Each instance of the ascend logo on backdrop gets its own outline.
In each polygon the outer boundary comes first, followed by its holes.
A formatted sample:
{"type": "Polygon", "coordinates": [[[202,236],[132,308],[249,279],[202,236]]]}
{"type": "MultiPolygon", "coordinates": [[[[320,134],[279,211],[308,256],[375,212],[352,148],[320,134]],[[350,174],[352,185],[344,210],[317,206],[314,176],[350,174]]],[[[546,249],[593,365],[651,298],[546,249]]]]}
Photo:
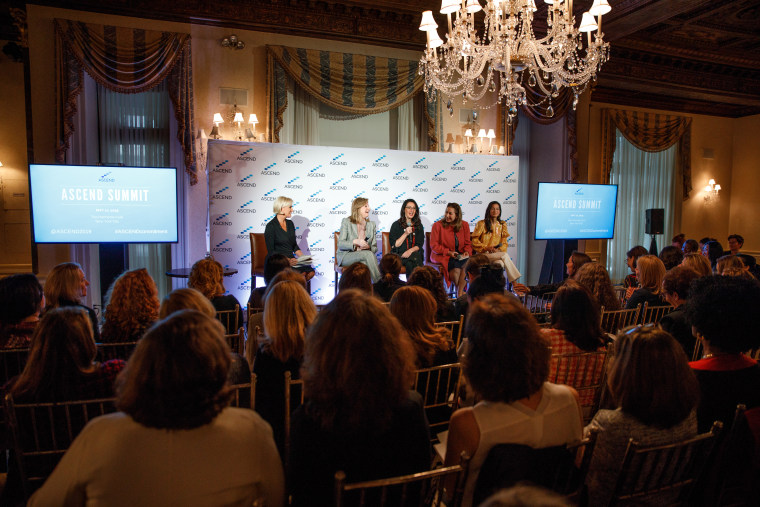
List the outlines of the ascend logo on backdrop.
{"type": "Polygon", "coordinates": [[[277,198],[271,194],[277,191],[277,188],[274,188],[263,195],[260,200],[263,201],[273,201],[277,198]]]}
{"type": "Polygon", "coordinates": [[[447,178],[442,176],[441,176],[444,172],[444,170],[441,170],[434,174],[433,178],[431,179],[434,181],[447,181],[447,178]]]}
{"type": "Polygon", "coordinates": [[[504,219],[507,224],[508,227],[511,228],[516,227],[517,225],[516,221],[512,219],[514,219],[514,215],[515,214],[511,215],[505,219],[504,219]]]}
{"type": "Polygon", "coordinates": [[[386,157],[386,155],[382,155],[382,156],[378,158],[373,162],[372,166],[375,167],[389,167],[389,164],[386,162],[382,162],[386,157]]]}
{"type": "Polygon", "coordinates": [[[403,203],[403,201],[406,200],[401,198],[406,194],[406,192],[402,192],[402,193],[397,195],[392,201],[394,203],[403,203]]]}
{"type": "Polygon", "coordinates": [[[345,178],[341,178],[331,184],[329,188],[331,189],[329,190],[347,190],[347,186],[345,185],[340,185],[340,184],[344,179],[345,178]]]}
{"type": "Polygon", "coordinates": [[[358,179],[367,179],[369,175],[365,174],[359,174],[365,169],[364,165],[357,170],[352,173],[351,178],[358,179]]]}
{"type": "Polygon", "coordinates": [[[385,203],[382,203],[374,209],[374,214],[379,216],[388,215],[388,211],[382,209],[385,205],[385,203]]]}
{"type": "Polygon", "coordinates": [[[496,167],[498,163],[498,161],[496,161],[492,163],[486,168],[486,171],[492,172],[493,171],[498,171],[502,170],[498,167],[496,167]]]}
{"type": "Polygon", "coordinates": [[[223,200],[228,200],[232,199],[232,196],[226,193],[229,189],[229,186],[226,186],[214,192],[211,196],[212,199],[223,200]]]}
{"type": "Polygon", "coordinates": [[[395,173],[392,179],[395,180],[407,180],[410,178],[407,176],[402,174],[407,170],[405,168],[395,173]]]}
{"type": "Polygon", "coordinates": [[[422,181],[415,185],[412,190],[414,192],[428,192],[428,187],[427,189],[424,185],[426,182],[426,180],[422,180],[422,181]]]}
{"type": "Polygon", "coordinates": [[[273,214],[269,216],[264,220],[260,223],[260,227],[264,227],[276,216],[273,214]]]}
{"type": "Polygon", "coordinates": [[[300,151],[297,151],[287,156],[283,161],[285,163],[298,164],[302,164],[303,160],[299,158],[295,158],[299,153],[300,155],[300,151]]]}
{"type": "Polygon", "coordinates": [[[212,248],[212,251],[217,252],[232,252],[232,248],[228,246],[223,246],[229,243],[229,239],[226,239],[221,242],[216,244],[214,248],[212,248]]]}
{"type": "Polygon", "coordinates": [[[495,188],[498,184],[498,182],[491,185],[490,185],[486,191],[486,193],[490,193],[494,194],[495,193],[499,193],[499,189],[495,188]]]}
{"type": "Polygon", "coordinates": [[[215,173],[230,174],[232,173],[232,169],[228,167],[223,167],[230,161],[226,160],[225,161],[220,163],[220,164],[215,165],[211,170],[211,172],[215,173]]]}
{"type": "Polygon", "coordinates": [[[254,202],[253,200],[249,200],[241,205],[239,207],[236,211],[237,213],[248,214],[253,214],[257,212],[255,208],[250,208],[249,206],[254,202]]]}
{"type": "Polygon", "coordinates": [[[478,171],[475,173],[470,177],[469,182],[483,182],[483,180],[484,179],[476,177],[481,174],[479,173],[482,171],[478,171]]]}
{"type": "Polygon", "coordinates": [[[256,161],[256,157],[251,155],[247,155],[254,149],[252,148],[248,148],[250,149],[246,150],[240,154],[237,158],[237,160],[242,161],[256,161]]]}
{"type": "Polygon", "coordinates": [[[319,197],[319,194],[323,193],[322,192],[322,190],[318,190],[318,191],[312,194],[307,198],[307,202],[325,202],[325,198],[323,197],[319,197]]]}
{"type": "Polygon", "coordinates": [[[251,263],[251,253],[249,252],[243,256],[238,259],[237,264],[240,265],[250,265],[251,263]]]}
{"type": "Polygon", "coordinates": [[[439,204],[443,205],[447,204],[447,200],[444,200],[440,198],[444,195],[444,193],[440,193],[433,198],[432,203],[433,204],[439,204]]]}
{"type": "Polygon", "coordinates": [[[260,173],[260,174],[265,176],[272,175],[280,175],[279,171],[274,170],[274,168],[277,164],[276,163],[272,163],[264,168],[260,173]]]}
{"type": "Polygon", "coordinates": [[[383,186],[383,185],[386,181],[387,180],[383,179],[382,180],[376,183],[371,189],[371,191],[387,191],[389,190],[387,186],[383,186]]]}
{"type": "Polygon", "coordinates": [[[251,173],[238,181],[237,186],[239,187],[250,188],[254,188],[258,185],[254,182],[249,180],[254,177],[254,173],[251,173]]]}
{"type": "Polygon", "coordinates": [[[319,244],[323,241],[320,239],[308,245],[310,253],[311,252],[324,252],[325,250],[324,246],[323,246],[319,244]]]}
{"type": "Polygon", "coordinates": [[[318,228],[325,227],[325,222],[318,220],[322,217],[321,213],[313,218],[309,221],[309,226],[311,227],[318,228]]]}
{"type": "Polygon", "coordinates": [[[421,163],[426,160],[425,156],[414,163],[412,167],[416,169],[428,169],[428,165],[424,164],[421,163]]]}
{"type": "Polygon", "coordinates": [[[326,174],[321,172],[317,172],[322,168],[322,165],[317,165],[317,166],[309,171],[306,176],[308,177],[312,177],[325,178],[326,174]]]}
{"type": "Polygon", "coordinates": [[[505,198],[503,202],[508,205],[513,205],[517,204],[517,200],[512,198],[514,198],[515,194],[513,193],[511,194],[505,198]]]}
{"type": "Polygon", "coordinates": [[[468,204],[473,205],[478,205],[483,204],[483,201],[482,200],[478,200],[478,198],[481,194],[479,193],[474,196],[468,201],[468,204]]]}
{"type": "MultiPolygon", "coordinates": [[[[240,232],[236,237],[241,240],[249,240],[250,238],[249,234],[253,231],[253,226],[250,226],[240,232]]],[[[239,261],[238,264],[240,263],[239,261]]]]}
{"type": "Polygon", "coordinates": [[[507,183],[516,183],[517,179],[511,177],[514,176],[515,172],[514,171],[505,176],[505,177],[503,181],[507,183]]]}
{"type": "Polygon", "coordinates": [[[455,171],[463,171],[467,168],[463,165],[464,159],[459,159],[458,161],[453,164],[450,168],[450,170],[455,171]]]}
{"type": "Polygon", "coordinates": [[[338,209],[345,204],[343,203],[342,202],[332,208],[328,213],[330,214],[337,215],[346,215],[349,213],[346,211],[338,209]]]}
{"type": "Polygon", "coordinates": [[[344,154],[345,153],[342,153],[332,159],[329,163],[331,165],[342,166],[346,166],[347,162],[338,159],[343,158],[344,154]]]}
{"type": "Polygon", "coordinates": [[[460,181],[451,188],[450,192],[455,193],[463,193],[465,192],[464,188],[461,188],[464,182],[460,181]]]}
{"type": "Polygon", "coordinates": [[[238,286],[238,290],[249,291],[251,291],[252,288],[251,283],[252,277],[250,277],[242,281],[238,286]]]}
{"type": "Polygon", "coordinates": [[[227,218],[228,216],[229,218],[229,213],[225,213],[215,218],[212,222],[212,224],[216,226],[232,226],[232,221],[227,218]]]}
{"type": "Polygon", "coordinates": [[[298,175],[297,177],[290,180],[289,180],[285,186],[285,188],[294,189],[302,189],[304,185],[294,183],[301,178],[298,175]]]}
{"type": "Polygon", "coordinates": [[[114,183],[116,179],[112,176],[112,171],[104,174],[98,179],[98,182],[103,183],[114,183]]]}

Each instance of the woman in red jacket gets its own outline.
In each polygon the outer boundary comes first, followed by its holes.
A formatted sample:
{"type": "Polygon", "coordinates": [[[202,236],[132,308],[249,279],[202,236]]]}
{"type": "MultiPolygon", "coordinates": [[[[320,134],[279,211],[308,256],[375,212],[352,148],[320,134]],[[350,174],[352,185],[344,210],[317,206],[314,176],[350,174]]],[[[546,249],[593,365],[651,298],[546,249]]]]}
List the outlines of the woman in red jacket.
{"type": "Polygon", "coordinates": [[[448,203],[443,219],[433,225],[431,235],[431,259],[442,265],[441,271],[446,284],[454,283],[458,298],[463,294],[466,282],[466,273],[463,267],[466,261],[472,254],[472,250],[469,224],[462,220],[462,213],[460,205],[456,203],[448,203]]]}

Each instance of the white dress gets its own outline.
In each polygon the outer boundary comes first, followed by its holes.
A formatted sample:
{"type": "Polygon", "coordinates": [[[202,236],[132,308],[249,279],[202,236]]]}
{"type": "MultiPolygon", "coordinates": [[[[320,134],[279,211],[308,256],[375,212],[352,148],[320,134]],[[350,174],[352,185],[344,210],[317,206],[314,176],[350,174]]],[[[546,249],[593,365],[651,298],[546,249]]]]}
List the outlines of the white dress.
{"type": "Polygon", "coordinates": [[[491,448],[497,444],[506,443],[524,444],[534,448],[551,447],[579,441],[582,437],[582,414],[576,398],[567,386],[545,382],[543,386],[543,396],[537,408],[533,410],[519,402],[508,403],[481,401],[473,407],[473,413],[480,431],[480,438],[476,452],[472,458],[465,488],[463,507],[470,507],[479,472],[491,448]]]}
{"type": "Polygon", "coordinates": [[[270,426],[253,410],[226,407],[210,424],[190,430],[164,430],[145,427],[121,412],[96,418],[87,425],[73,443],[50,477],[29,501],[28,505],[105,506],[251,506],[256,498],[264,498],[267,506],[282,506],[284,495],[283,471],[270,426]]]}

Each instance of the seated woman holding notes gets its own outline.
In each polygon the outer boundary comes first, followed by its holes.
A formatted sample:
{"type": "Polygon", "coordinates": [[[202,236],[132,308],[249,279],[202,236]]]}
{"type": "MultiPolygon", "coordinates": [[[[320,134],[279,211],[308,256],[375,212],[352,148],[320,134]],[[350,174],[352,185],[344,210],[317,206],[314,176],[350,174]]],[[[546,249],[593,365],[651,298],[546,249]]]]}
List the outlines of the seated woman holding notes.
{"type": "Polygon", "coordinates": [[[338,250],[336,254],[336,260],[339,266],[348,266],[359,261],[366,265],[370,271],[372,283],[379,281],[381,276],[376,256],[377,249],[376,234],[376,226],[374,222],[368,220],[370,209],[367,198],[359,197],[352,201],[350,216],[342,220],[338,239],[338,250]]]}
{"type": "Polygon", "coordinates": [[[278,196],[273,205],[274,218],[266,225],[264,233],[268,257],[276,253],[284,255],[289,259],[291,267],[304,275],[306,282],[315,276],[315,272],[311,264],[311,256],[304,255],[298,246],[293,222],[288,219],[292,216],[293,208],[293,200],[283,196],[278,196]]]}

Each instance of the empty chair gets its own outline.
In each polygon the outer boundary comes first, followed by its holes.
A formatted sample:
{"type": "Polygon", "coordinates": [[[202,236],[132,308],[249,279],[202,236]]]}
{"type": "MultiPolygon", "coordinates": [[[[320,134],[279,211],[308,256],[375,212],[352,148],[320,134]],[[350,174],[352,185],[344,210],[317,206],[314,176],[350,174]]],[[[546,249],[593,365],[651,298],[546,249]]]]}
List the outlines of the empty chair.
{"type": "Polygon", "coordinates": [[[263,233],[249,233],[249,237],[251,249],[251,276],[253,280],[253,288],[255,289],[257,285],[257,280],[259,277],[264,278],[265,274],[264,268],[265,266],[265,262],[268,252],[264,235],[263,233]]]}
{"type": "Polygon", "coordinates": [[[293,411],[303,404],[304,400],[304,393],[303,380],[297,378],[293,379],[290,371],[284,371],[284,400],[283,411],[284,423],[283,440],[284,458],[286,469],[288,465],[288,458],[290,450],[290,440],[291,418],[293,411]]]}

